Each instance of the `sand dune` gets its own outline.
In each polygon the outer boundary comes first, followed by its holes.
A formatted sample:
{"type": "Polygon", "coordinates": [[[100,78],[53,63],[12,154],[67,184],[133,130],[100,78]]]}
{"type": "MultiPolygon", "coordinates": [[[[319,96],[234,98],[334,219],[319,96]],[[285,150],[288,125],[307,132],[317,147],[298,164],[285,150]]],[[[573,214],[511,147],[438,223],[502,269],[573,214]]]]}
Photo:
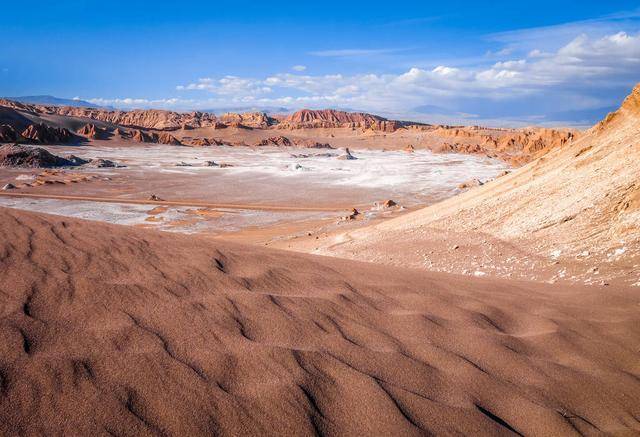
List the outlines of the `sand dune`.
{"type": "Polygon", "coordinates": [[[585,288],[469,279],[275,251],[203,239],[0,209],[0,290],[3,296],[0,326],[0,434],[150,435],[247,434],[409,435],[431,433],[558,435],[640,432],[640,331],[640,295],[628,289],[585,288]]]}

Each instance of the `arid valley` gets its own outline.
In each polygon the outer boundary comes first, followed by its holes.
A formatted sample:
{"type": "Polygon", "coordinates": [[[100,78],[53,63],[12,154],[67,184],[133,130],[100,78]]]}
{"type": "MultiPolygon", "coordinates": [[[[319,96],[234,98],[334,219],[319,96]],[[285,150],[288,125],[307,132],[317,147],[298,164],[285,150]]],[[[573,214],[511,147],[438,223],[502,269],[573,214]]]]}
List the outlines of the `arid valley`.
{"type": "MultiPolygon", "coordinates": [[[[613,57],[612,65],[640,65],[640,34],[604,36],[589,46],[586,32],[553,53],[529,51],[525,61],[496,61],[490,70],[464,72],[464,67],[411,68],[404,75],[369,74],[313,76],[304,64],[262,80],[228,75],[217,81],[204,77],[175,90],[213,92],[225,109],[211,110],[194,100],[172,109],[177,99],[61,99],[48,96],[0,98],[0,435],[339,435],[640,435],[640,87],[638,70],[622,77],[626,96],[588,123],[538,122],[565,98],[541,106],[518,123],[498,112],[484,118],[459,110],[453,114],[469,122],[445,122],[441,106],[415,106],[427,95],[449,104],[456,88],[470,109],[510,107],[502,102],[522,97],[533,107],[541,103],[529,82],[508,82],[529,75],[552,91],[596,87],[598,74],[614,72],[597,50],[613,57]],[[397,104],[434,113],[359,111],[355,107],[397,104]],[[567,70],[566,83],[543,71],[551,61],[567,70]],[[295,89],[290,96],[270,99],[275,89],[295,89]],[[594,61],[587,75],[571,77],[584,63],[594,61]],[[320,95],[319,86],[336,87],[329,99],[320,95]]],[[[323,59],[370,59],[380,64],[404,56],[403,50],[316,50],[307,56],[323,59]]],[[[639,13],[597,19],[609,26],[634,23],[639,13]]],[[[561,36],[592,24],[589,20],[562,29],[561,36]]],[[[508,49],[518,50],[529,29],[508,49]]],[[[379,25],[392,34],[398,24],[379,25]]],[[[575,98],[585,107],[594,97],[575,98]]]]}

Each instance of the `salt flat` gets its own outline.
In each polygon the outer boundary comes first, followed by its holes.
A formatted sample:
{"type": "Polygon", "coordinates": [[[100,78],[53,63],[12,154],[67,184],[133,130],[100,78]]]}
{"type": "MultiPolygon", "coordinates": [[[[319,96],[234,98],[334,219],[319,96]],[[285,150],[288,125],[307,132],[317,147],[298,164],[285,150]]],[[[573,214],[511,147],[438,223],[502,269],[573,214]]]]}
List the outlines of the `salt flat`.
{"type": "MultiPolygon", "coordinates": [[[[0,205],[119,224],[135,224],[188,233],[234,231],[250,227],[318,219],[338,218],[347,208],[356,207],[363,210],[365,220],[379,216],[372,203],[391,199],[408,208],[425,205],[447,198],[457,193],[459,184],[472,179],[488,180],[509,167],[503,162],[485,157],[451,154],[437,154],[427,151],[406,152],[400,151],[361,150],[353,152],[354,160],[338,159],[346,153],[341,149],[258,148],[225,146],[201,148],[162,145],[144,146],[107,146],[94,145],[82,147],[49,147],[56,154],[73,154],[82,158],[100,158],[112,160],[127,167],[73,170],[97,176],[98,180],[90,184],[51,186],[39,189],[41,193],[105,197],[127,200],[146,199],[153,193],[165,200],[246,204],[247,208],[218,208],[205,214],[195,208],[169,207],[160,211],[153,206],[64,200],[11,198],[0,199],[0,205]],[[334,211],[286,213],[252,210],[251,205],[266,205],[317,207],[334,211]],[[211,160],[219,166],[208,166],[211,160]]],[[[10,170],[12,180],[27,180],[34,175],[23,171],[10,170]]]]}

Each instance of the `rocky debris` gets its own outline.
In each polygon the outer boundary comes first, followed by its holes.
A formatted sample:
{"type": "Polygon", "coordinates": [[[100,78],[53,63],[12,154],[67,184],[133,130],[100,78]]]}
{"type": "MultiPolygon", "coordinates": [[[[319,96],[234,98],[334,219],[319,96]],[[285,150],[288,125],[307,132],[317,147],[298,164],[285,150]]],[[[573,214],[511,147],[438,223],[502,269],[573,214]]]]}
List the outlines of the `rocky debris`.
{"type": "Polygon", "coordinates": [[[313,154],[290,154],[291,158],[304,159],[313,157],[320,158],[325,158],[336,157],[336,154],[332,153],[317,153],[313,154]]]}
{"type": "Polygon", "coordinates": [[[337,159],[344,160],[356,160],[357,158],[351,154],[351,153],[348,147],[345,150],[345,154],[343,155],[338,156],[337,159]]]}
{"type": "Polygon", "coordinates": [[[212,138],[211,139],[205,138],[196,138],[189,141],[189,144],[193,146],[199,147],[218,146],[224,144],[220,141],[212,138]]]}
{"type": "Polygon", "coordinates": [[[355,208],[353,208],[347,216],[342,217],[342,220],[348,221],[355,220],[360,214],[360,212],[355,208]]]}
{"type": "Polygon", "coordinates": [[[407,145],[404,149],[405,152],[410,153],[414,153],[415,151],[415,149],[413,145],[407,145]]]}
{"type": "Polygon", "coordinates": [[[185,162],[183,161],[181,162],[176,164],[176,166],[181,167],[191,167],[194,165],[185,162]]]}
{"type": "Polygon", "coordinates": [[[306,139],[298,139],[294,141],[294,143],[296,147],[315,149],[334,149],[334,147],[328,143],[323,143],[312,140],[306,139]]]}
{"type": "MultiPolygon", "coordinates": [[[[314,141],[304,139],[302,140],[298,139],[291,141],[287,137],[282,136],[278,137],[274,137],[263,140],[255,145],[258,146],[276,146],[293,147],[315,149],[334,149],[334,147],[327,143],[322,143],[314,141]]],[[[301,154],[300,157],[319,156],[321,155],[308,155],[301,154]]]]}
{"type": "Polygon", "coordinates": [[[64,157],[66,159],[70,162],[75,166],[80,166],[85,165],[91,162],[91,160],[86,160],[82,158],[78,157],[74,155],[68,155],[64,157]]]}
{"type": "Polygon", "coordinates": [[[381,202],[377,202],[379,201],[374,202],[373,207],[374,210],[381,210],[390,209],[395,207],[399,205],[394,201],[390,199],[381,202]]]}
{"type": "Polygon", "coordinates": [[[294,146],[294,143],[288,138],[284,136],[278,136],[276,137],[272,137],[262,140],[255,145],[256,147],[265,146],[288,147],[294,146]]]}
{"type": "Polygon", "coordinates": [[[51,167],[76,166],[73,161],[54,155],[42,148],[38,147],[21,146],[22,145],[7,145],[0,147],[0,166],[33,168],[42,167],[51,167]]]}
{"type": "Polygon", "coordinates": [[[2,188],[2,190],[9,190],[16,189],[17,187],[11,183],[6,183],[2,188]]]}
{"type": "Polygon", "coordinates": [[[44,144],[56,144],[69,142],[73,137],[70,131],[65,128],[53,127],[48,126],[42,123],[38,124],[31,124],[22,132],[21,136],[33,142],[44,144]]]}
{"type": "Polygon", "coordinates": [[[498,178],[503,177],[510,174],[512,172],[508,170],[505,170],[501,172],[495,177],[498,178]]]}
{"type": "Polygon", "coordinates": [[[478,179],[472,179],[472,180],[464,182],[458,185],[458,189],[462,190],[470,188],[484,185],[484,182],[483,182],[478,179]]]}
{"type": "Polygon", "coordinates": [[[16,130],[10,125],[2,124],[0,127],[0,143],[13,143],[18,141],[20,136],[16,130]]]}
{"type": "Polygon", "coordinates": [[[151,194],[148,200],[153,201],[164,201],[160,197],[155,194],[151,194]]]}
{"type": "Polygon", "coordinates": [[[386,208],[391,208],[398,205],[397,204],[394,200],[388,199],[383,202],[382,206],[386,208]]]}
{"type": "Polygon", "coordinates": [[[91,139],[106,139],[107,135],[105,130],[98,127],[94,124],[88,123],[76,131],[78,134],[91,139]]]}
{"type": "Polygon", "coordinates": [[[234,167],[234,165],[233,164],[225,163],[220,163],[219,166],[221,168],[225,168],[234,167]]]}
{"type": "Polygon", "coordinates": [[[214,161],[206,161],[205,164],[205,166],[210,167],[219,167],[219,164],[214,161]]]}
{"type": "Polygon", "coordinates": [[[121,168],[126,167],[126,166],[107,159],[97,158],[99,159],[92,159],[88,164],[89,166],[97,168],[121,168]]]}

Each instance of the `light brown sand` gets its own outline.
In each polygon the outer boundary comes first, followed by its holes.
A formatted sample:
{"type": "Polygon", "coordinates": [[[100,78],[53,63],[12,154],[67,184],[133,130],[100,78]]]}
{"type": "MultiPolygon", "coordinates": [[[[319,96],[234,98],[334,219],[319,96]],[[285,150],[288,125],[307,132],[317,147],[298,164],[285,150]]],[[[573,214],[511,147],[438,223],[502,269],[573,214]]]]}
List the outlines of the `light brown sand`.
{"type": "Polygon", "coordinates": [[[465,278],[270,250],[192,237],[0,209],[0,292],[2,296],[0,327],[0,434],[90,435],[315,434],[339,435],[498,434],[518,433],[523,435],[632,434],[640,432],[640,295],[627,288],[576,287],[465,278]]]}
{"type": "Polygon", "coordinates": [[[640,286],[640,186],[638,182],[640,165],[640,84],[617,111],[578,139],[507,175],[436,204],[378,224],[354,231],[337,232],[320,240],[292,244],[299,250],[370,261],[431,269],[436,266],[441,270],[450,265],[450,272],[490,273],[499,276],[513,275],[529,279],[574,280],[586,283],[613,283],[617,281],[640,286]],[[460,250],[452,251],[453,246],[459,246],[460,250]]]}

